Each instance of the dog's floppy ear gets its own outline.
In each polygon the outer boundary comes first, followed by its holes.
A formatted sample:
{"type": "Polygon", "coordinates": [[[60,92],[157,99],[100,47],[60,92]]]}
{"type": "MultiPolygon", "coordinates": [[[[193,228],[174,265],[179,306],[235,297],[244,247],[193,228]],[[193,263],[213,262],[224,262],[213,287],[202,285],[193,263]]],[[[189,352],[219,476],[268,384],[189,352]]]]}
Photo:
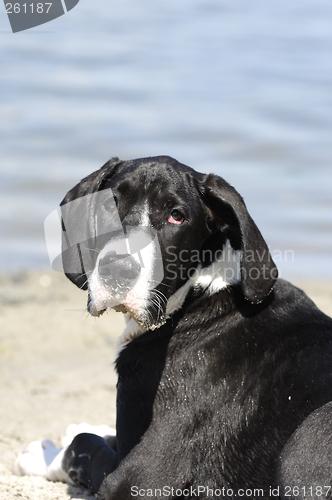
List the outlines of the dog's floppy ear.
{"type": "Polygon", "coordinates": [[[249,214],[242,198],[234,188],[221,178],[212,174],[210,174],[204,177],[201,186],[203,199],[208,211],[212,223],[215,227],[224,230],[234,248],[241,250],[241,287],[244,295],[251,303],[260,303],[272,291],[274,283],[278,276],[278,271],[269,251],[268,247],[259,230],[249,214]]]}
{"type": "Polygon", "coordinates": [[[94,264],[89,262],[89,253],[87,250],[87,241],[92,237],[91,228],[94,222],[91,218],[93,218],[94,207],[92,205],[96,200],[92,195],[102,189],[103,182],[109,179],[116,172],[118,167],[122,162],[117,158],[112,158],[101,168],[83,179],[73,188],[68,192],[60,204],[62,215],[62,264],[64,272],[71,281],[80,288],[86,290],[87,288],[87,272],[92,271],[94,264]]]}

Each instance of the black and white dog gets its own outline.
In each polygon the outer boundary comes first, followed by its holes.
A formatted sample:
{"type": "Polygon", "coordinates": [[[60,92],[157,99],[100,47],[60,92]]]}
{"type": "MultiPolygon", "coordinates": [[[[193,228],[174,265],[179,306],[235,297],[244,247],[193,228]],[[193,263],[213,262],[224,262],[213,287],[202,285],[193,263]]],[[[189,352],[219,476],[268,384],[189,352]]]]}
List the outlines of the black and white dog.
{"type": "MultiPolygon", "coordinates": [[[[128,500],[134,497],[173,498],[332,498],[332,423],[332,320],[321,312],[303,292],[277,276],[277,270],[265,242],[236,190],[218,176],[201,174],[169,157],[162,156],[128,161],[111,160],[72,189],[62,202],[64,243],[63,260],[64,271],[72,282],[88,292],[88,311],[96,317],[112,306],[126,314],[127,325],[119,340],[116,366],[118,377],[116,437],[104,439],[107,429],[78,434],[60,453],[49,442],[35,443],[16,460],[16,473],[31,473],[84,485],[104,499],[128,500]]],[[[78,425],[73,435],[83,430],[78,425]]]]}

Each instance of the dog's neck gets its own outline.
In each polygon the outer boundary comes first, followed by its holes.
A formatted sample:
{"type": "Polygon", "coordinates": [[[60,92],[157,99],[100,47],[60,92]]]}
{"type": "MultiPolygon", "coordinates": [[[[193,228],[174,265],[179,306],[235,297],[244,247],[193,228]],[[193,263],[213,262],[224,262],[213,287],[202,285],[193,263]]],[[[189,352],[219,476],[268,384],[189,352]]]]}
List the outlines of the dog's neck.
{"type": "Polygon", "coordinates": [[[194,275],[179,289],[169,298],[166,310],[166,316],[169,316],[182,307],[185,300],[191,291],[198,291],[199,295],[202,292],[209,296],[214,295],[224,289],[240,283],[240,266],[241,252],[233,249],[229,241],[227,239],[219,255],[219,260],[216,260],[208,266],[204,267],[200,264],[195,271],[194,275]]]}
{"type": "MultiPolygon", "coordinates": [[[[207,267],[203,267],[200,263],[193,276],[168,299],[166,310],[166,322],[178,311],[182,310],[185,302],[195,301],[195,308],[197,299],[204,300],[204,297],[209,297],[218,295],[219,314],[220,312],[220,304],[224,303],[223,309],[227,312],[230,310],[230,292],[232,288],[240,283],[240,252],[233,249],[228,239],[220,252],[220,257],[207,267]],[[189,296],[191,300],[188,301],[189,296]],[[220,292],[226,292],[221,294],[220,292]]],[[[130,313],[125,313],[126,327],[118,339],[116,353],[116,359],[121,351],[130,341],[144,333],[147,329],[137,323],[130,313]]]]}
{"type": "MultiPolygon", "coordinates": [[[[182,305],[167,316],[166,321],[160,328],[164,328],[164,325],[170,324],[173,326],[184,317],[188,318],[192,313],[196,316],[195,323],[200,322],[210,321],[225,316],[236,308],[236,295],[240,294],[240,289],[239,285],[225,287],[211,296],[210,291],[197,288],[191,288],[183,300],[182,305]],[[208,306],[209,312],[208,316],[204,315],[197,315],[197,311],[201,309],[205,311],[208,306]]],[[[123,349],[133,340],[150,330],[145,329],[134,320],[130,313],[126,313],[125,316],[126,325],[117,342],[116,349],[115,362],[123,349]]]]}

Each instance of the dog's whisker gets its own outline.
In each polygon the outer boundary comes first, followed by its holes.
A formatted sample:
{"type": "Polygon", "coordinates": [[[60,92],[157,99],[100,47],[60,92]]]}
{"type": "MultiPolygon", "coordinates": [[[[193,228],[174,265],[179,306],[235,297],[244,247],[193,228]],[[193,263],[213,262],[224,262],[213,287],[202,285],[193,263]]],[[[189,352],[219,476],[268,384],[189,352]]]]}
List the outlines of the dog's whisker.
{"type": "Polygon", "coordinates": [[[165,304],[167,304],[168,299],[167,298],[164,294],[160,292],[158,293],[157,291],[153,290],[152,289],[151,296],[156,298],[165,304]]]}
{"type": "Polygon", "coordinates": [[[91,248],[87,247],[86,250],[100,254],[98,253],[100,253],[102,249],[96,248],[91,248]]]}

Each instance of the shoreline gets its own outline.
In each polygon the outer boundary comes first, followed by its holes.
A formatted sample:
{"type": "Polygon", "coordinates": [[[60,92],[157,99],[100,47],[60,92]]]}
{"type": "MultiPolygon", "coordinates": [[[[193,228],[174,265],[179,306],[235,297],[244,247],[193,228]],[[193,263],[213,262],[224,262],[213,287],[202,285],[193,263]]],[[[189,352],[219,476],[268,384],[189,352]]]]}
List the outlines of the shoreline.
{"type": "MultiPolygon", "coordinates": [[[[57,446],[69,423],[86,422],[93,425],[106,424],[115,427],[116,375],[112,365],[114,358],[116,341],[124,326],[124,321],[121,313],[109,312],[98,318],[92,318],[86,311],[87,294],[79,290],[63,275],[48,269],[43,271],[24,272],[12,274],[0,274],[0,369],[1,377],[0,396],[2,403],[0,411],[0,500],[11,500],[16,497],[32,500],[68,500],[76,498],[93,500],[95,497],[82,488],[70,486],[62,483],[53,483],[41,478],[12,476],[11,469],[16,454],[25,449],[30,442],[35,440],[52,439],[57,446]]],[[[304,281],[293,283],[305,291],[326,314],[332,316],[332,282],[304,281]]]]}

